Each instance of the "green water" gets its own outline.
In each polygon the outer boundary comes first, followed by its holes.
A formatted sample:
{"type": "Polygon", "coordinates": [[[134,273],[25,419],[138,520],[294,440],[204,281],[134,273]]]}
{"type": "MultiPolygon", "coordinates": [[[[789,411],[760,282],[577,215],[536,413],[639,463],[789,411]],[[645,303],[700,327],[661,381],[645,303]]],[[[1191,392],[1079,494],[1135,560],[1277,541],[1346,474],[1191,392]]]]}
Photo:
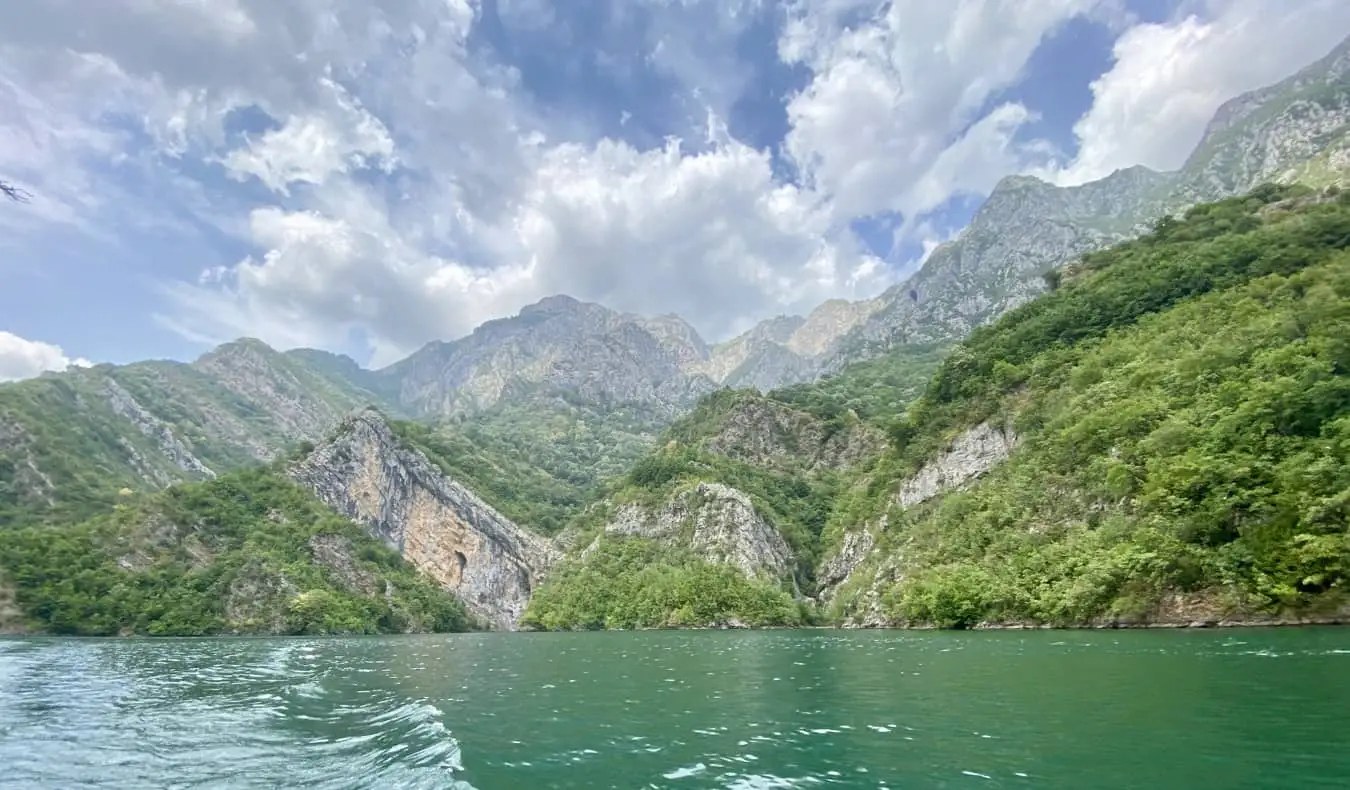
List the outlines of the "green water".
{"type": "Polygon", "coordinates": [[[91,641],[46,639],[0,641],[0,786],[30,788],[108,787],[517,788],[1140,788],[1163,790],[1350,787],[1350,629],[1224,631],[931,633],[810,631],[472,635],[341,639],[256,639],[91,641]]]}

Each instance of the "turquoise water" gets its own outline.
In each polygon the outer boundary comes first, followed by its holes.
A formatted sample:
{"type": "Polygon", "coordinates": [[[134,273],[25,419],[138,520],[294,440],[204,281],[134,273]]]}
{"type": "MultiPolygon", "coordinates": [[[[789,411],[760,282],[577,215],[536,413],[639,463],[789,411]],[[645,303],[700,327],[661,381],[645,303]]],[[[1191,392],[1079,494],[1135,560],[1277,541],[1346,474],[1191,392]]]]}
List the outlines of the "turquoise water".
{"type": "Polygon", "coordinates": [[[1350,629],[937,633],[804,631],[469,635],[335,639],[86,640],[28,639],[0,641],[0,786],[29,788],[254,787],[359,788],[1143,788],[1350,788],[1350,629]]]}

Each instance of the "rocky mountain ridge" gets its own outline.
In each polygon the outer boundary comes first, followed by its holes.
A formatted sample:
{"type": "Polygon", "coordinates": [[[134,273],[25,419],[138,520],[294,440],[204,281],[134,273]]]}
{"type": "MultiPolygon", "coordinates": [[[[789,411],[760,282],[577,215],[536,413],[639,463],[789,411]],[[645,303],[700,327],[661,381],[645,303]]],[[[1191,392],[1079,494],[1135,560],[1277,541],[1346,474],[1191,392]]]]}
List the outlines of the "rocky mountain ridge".
{"type": "MultiPolygon", "coordinates": [[[[494,472],[499,461],[452,424],[390,422],[373,409],[357,410],[314,447],[301,442],[287,454],[285,486],[267,469],[199,472],[215,481],[171,488],[142,511],[132,490],[119,491],[101,516],[70,526],[54,511],[50,524],[0,531],[0,572],[25,614],[42,595],[90,612],[101,592],[33,581],[87,570],[120,591],[105,619],[76,626],[100,634],[147,609],[124,593],[153,577],[171,601],[222,546],[231,596],[219,612],[206,579],[195,589],[191,613],[135,628],[378,630],[456,627],[456,614],[435,598],[450,593],[481,621],[495,627],[596,628],[834,624],[975,626],[982,623],[1137,624],[1201,615],[1218,619],[1336,615],[1350,571],[1343,517],[1348,386],[1350,192],[1264,185],[1245,196],[1195,207],[1138,240],[1084,256],[1054,289],[935,357],[913,357],[910,345],[827,380],[771,393],[723,390],[704,398],[625,472],[564,506],[569,527],[553,542],[502,513],[530,511],[536,492],[494,472]],[[73,534],[93,548],[52,553],[73,534]],[[273,531],[289,542],[281,553],[268,548],[273,531]],[[410,580],[399,562],[422,572],[410,580]],[[88,554],[96,567],[71,562],[88,554]]],[[[241,390],[280,400],[281,418],[265,423],[277,436],[311,430],[286,399],[304,380],[340,395],[382,390],[326,381],[326,370],[348,367],[338,358],[278,354],[249,341],[210,361],[227,367],[213,403],[243,407],[223,394],[241,390]]],[[[104,404],[117,419],[146,423],[132,438],[148,445],[172,431],[160,455],[170,463],[184,449],[200,461],[222,447],[188,445],[169,405],[149,401],[139,378],[114,369],[72,388],[71,377],[48,377],[20,407],[63,394],[77,407],[104,404]]],[[[6,481],[26,480],[44,497],[70,487],[33,460],[53,435],[41,421],[0,423],[10,444],[28,456],[7,456],[6,481]]],[[[522,464],[542,455],[542,445],[525,447],[522,464]]]]}

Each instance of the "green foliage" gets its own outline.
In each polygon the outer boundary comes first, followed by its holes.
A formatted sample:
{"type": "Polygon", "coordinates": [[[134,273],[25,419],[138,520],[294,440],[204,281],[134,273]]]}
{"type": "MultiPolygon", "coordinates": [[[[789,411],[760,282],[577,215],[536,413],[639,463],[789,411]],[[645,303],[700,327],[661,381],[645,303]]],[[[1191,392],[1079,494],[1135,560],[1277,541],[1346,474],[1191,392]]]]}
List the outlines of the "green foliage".
{"type": "Polygon", "coordinates": [[[887,424],[903,414],[913,399],[920,395],[947,352],[947,346],[914,344],[900,347],[876,359],[851,365],[838,375],[826,377],[816,382],[788,386],[769,393],[769,397],[827,420],[838,420],[842,415],[852,412],[865,421],[881,425],[887,424]]]}
{"type": "Polygon", "coordinates": [[[641,538],[606,536],[585,556],[565,561],[532,599],[522,622],[527,627],[554,630],[579,630],[717,626],[738,622],[752,626],[801,625],[802,612],[789,593],[767,581],[748,579],[733,566],[705,562],[684,550],[641,538]]]}
{"type": "MultiPolygon", "coordinates": [[[[902,580],[886,589],[883,608],[898,621],[961,627],[984,621],[1026,621],[1071,624],[1118,618],[1179,617],[1182,600],[1215,614],[1314,610],[1343,606],[1350,577],[1350,252],[1350,204],[1310,198],[1299,190],[1267,187],[1250,196],[1196,208],[1149,236],[1091,257],[1059,290],[1011,313],[955,350],[892,436],[898,448],[883,464],[875,502],[887,503],[898,480],[940,449],[953,433],[995,414],[1014,415],[1022,443],[1014,455],[974,485],[909,510],[892,512],[872,568],[854,575],[869,580],[884,557],[899,563],[902,580]]],[[[860,605],[861,583],[841,593],[838,614],[846,615],[860,605]]]]}
{"type": "Polygon", "coordinates": [[[557,533],[599,493],[602,480],[620,475],[648,451],[659,428],[659,418],[624,407],[586,403],[567,393],[537,393],[535,397],[511,400],[470,418],[436,426],[407,422],[391,423],[400,438],[424,452],[445,474],[461,482],[516,523],[543,534],[557,533]]]}
{"type": "Polygon", "coordinates": [[[809,475],[745,463],[695,447],[673,444],[639,461],[625,478],[617,482],[607,493],[609,500],[617,502],[637,501],[651,506],[698,482],[718,482],[746,493],[758,512],[781,533],[798,560],[797,582],[804,587],[810,588],[820,535],[825,526],[838,485],[839,474],[828,469],[809,475]]]}
{"type": "Polygon", "coordinates": [[[339,376],[341,364],[313,367],[332,355],[279,354],[257,341],[245,340],[222,347],[192,365],[154,360],[123,366],[104,365],[0,385],[0,528],[42,523],[70,524],[105,511],[118,501],[120,489],[149,490],[206,476],[176,463],[163,449],[170,440],[215,471],[225,471],[257,463],[258,448],[279,450],[302,438],[290,416],[298,409],[313,418],[313,440],[324,424],[361,405],[379,402],[377,395],[339,376]]]}
{"type": "Polygon", "coordinates": [[[198,635],[222,633],[364,633],[465,630],[470,624],[460,604],[351,522],[338,516],[272,469],[250,469],[204,483],[184,484],[116,506],[111,513],[73,526],[35,526],[0,531],[0,571],[15,588],[18,604],[37,629],[58,634],[101,635],[111,634],[198,635]],[[344,555],[346,561],[326,561],[316,546],[321,543],[344,555]]]}

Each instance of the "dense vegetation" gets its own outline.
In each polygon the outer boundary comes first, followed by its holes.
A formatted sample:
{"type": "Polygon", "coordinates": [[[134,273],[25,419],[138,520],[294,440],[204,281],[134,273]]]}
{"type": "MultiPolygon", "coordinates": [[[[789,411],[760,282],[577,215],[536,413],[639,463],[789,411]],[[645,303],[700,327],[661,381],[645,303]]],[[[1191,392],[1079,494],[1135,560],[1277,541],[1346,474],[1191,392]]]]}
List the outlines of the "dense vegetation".
{"type": "Polygon", "coordinates": [[[886,424],[902,416],[912,401],[923,393],[927,384],[949,349],[945,345],[915,345],[900,347],[881,357],[852,365],[840,374],[825,377],[816,382],[791,385],[768,393],[768,397],[826,420],[840,420],[850,413],[867,422],[886,424]]]}
{"type": "Polygon", "coordinates": [[[195,635],[226,633],[278,633],[311,634],[465,630],[470,624],[461,605],[349,520],[337,516],[274,469],[260,468],[234,473],[211,482],[178,485],[153,496],[128,496],[108,514],[68,527],[37,526],[0,530],[0,577],[13,586],[15,600],[34,629],[57,634],[102,635],[112,634],[195,635]]]}
{"type": "Polygon", "coordinates": [[[180,462],[189,456],[218,472],[258,464],[258,455],[283,448],[305,437],[317,439],[325,426],[355,407],[376,401],[376,395],[314,367],[333,355],[316,352],[280,354],[256,341],[243,340],[220,347],[193,364],[151,360],[123,366],[104,365],[0,385],[0,528],[39,523],[71,524],[104,512],[118,502],[121,489],[152,490],[176,482],[207,477],[199,470],[180,462]],[[175,441],[179,450],[165,454],[164,446],[175,441]]]}
{"type": "MultiPolygon", "coordinates": [[[[938,452],[955,432],[989,418],[1011,420],[1023,441],[1017,453],[974,486],[904,512],[893,510],[872,564],[886,564],[899,581],[883,588],[882,613],[895,620],[961,626],[988,620],[1063,623],[1330,610],[1344,605],[1350,555],[1350,255],[1350,200],[1317,198],[1301,188],[1264,187],[1245,197],[1197,207],[1139,240],[1090,256],[1066,273],[1057,290],[977,332],[945,360],[924,395],[890,431],[895,449],[853,501],[842,501],[834,525],[851,526],[888,508],[896,480],[938,452]]],[[[867,600],[859,582],[839,596],[836,615],[856,614],[867,600]]],[[[854,578],[874,579],[876,566],[854,578]]]]}
{"type": "Polygon", "coordinates": [[[751,626],[800,625],[804,614],[791,595],[770,581],[748,579],[733,566],[706,562],[685,549],[642,538],[611,536],[602,537],[586,557],[570,560],[554,571],[554,579],[535,593],[522,624],[532,628],[581,630],[674,627],[702,627],[741,624],[751,626]]]}
{"type": "MultiPolygon", "coordinates": [[[[821,381],[768,393],[730,390],[715,392],[659,436],[657,416],[542,391],[510,399],[474,417],[436,426],[395,422],[398,435],[515,521],[544,534],[565,532],[575,552],[534,595],[525,623],[549,629],[801,624],[812,616],[794,597],[817,592],[815,573],[850,531],[872,530],[878,547],[831,600],[830,617],[961,627],[987,622],[1084,623],[1346,611],[1350,558],[1350,198],[1293,187],[1263,187],[1246,196],[1194,208],[1135,241],[1091,255],[1046,279],[1053,291],[978,330],[957,348],[908,347],[821,381]],[[657,507],[702,481],[720,482],[747,494],[761,516],[782,533],[799,561],[793,579],[758,579],[700,557],[682,541],[604,535],[606,521],[621,504],[657,507]],[[988,420],[1013,427],[1021,441],[1012,457],[971,484],[903,511],[894,505],[896,488],[965,431],[988,420]]],[[[165,463],[153,433],[129,432],[107,408],[105,372],[77,372],[0,389],[0,629],[16,605],[36,628],[61,633],[383,632],[466,628],[464,609],[380,545],[267,468],[145,496],[130,491],[175,470],[137,467],[137,454],[165,463]]],[[[248,440],[281,446],[284,426],[257,404],[182,366],[148,363],[108,372],[205,460],[226,469],[245,462],[248,440]],[[222,444],[202,429],[207,412],[244,431],[222,444]]],[[[351,374],[342,358],[290,356],[282,394],[312,386],[334,408],[363,396],[365,384],[325,389],[310,378],[351,374]]]]}
{"type": "Polygon", "coordinates": [[[442,471],[468,487],[516,523],[543,534],[557,533],[599,492],[602,481],[620,475],[649,450],[661,426],[657,418],[628,407],[590,404],[566,393],[553,392],[504,402],[472,417],[437,426],[401,421],[391,424],[401,439],[425,453],[442,471]]]}

